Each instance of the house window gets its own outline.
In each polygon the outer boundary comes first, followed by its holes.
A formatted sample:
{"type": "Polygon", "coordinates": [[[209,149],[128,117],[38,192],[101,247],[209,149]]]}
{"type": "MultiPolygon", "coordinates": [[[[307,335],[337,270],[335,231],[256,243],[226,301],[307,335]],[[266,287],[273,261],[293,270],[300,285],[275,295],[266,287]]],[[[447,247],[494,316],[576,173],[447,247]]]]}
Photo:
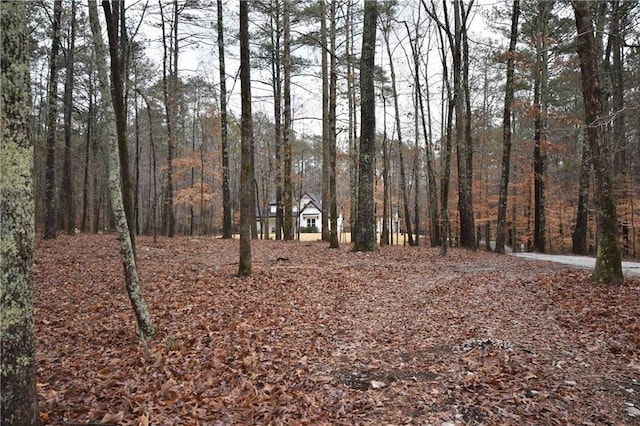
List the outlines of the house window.
{"type": "Polygon", "coordinates": [[[316,218],[307,218],[307,226],[310,227],[315,227],[316,225],[316,218]]]}

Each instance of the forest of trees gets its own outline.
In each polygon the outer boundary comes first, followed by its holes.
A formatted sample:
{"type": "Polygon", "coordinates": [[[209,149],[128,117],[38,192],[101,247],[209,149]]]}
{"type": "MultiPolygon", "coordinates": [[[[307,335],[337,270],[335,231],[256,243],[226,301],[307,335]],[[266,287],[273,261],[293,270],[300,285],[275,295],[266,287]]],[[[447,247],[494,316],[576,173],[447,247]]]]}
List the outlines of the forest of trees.
{"type": "MultiPolygon", "coordinates": [[[[592,156],[588,135],[575,21],[570,3],[557,1],[520,1],[487,5],[479,1],[382,2],[376,5],[375,64],[360,62],[365,15],[362,3],[349,1],[274,1],[251,4],[248,13],[250,67],[254,69],[251,156],[252,205],[259,213],[274,198],[278,204],[276,238],[293,239],[291,211],[297,195],[305,191],[322,194],[323,221],[342,213],[355,241],[361,161],[369,156],[359,140],[367,136],[365,98],[359,78],[373,65],[375,125],[372,148],[373,214],[382,225],[380,244],[390,243],[389,216],[398,214],[409,245],[419,244],[424,235],[432,246],[458,245],[471,248],[497,240],[497,249],[594,254],[598,238],[596,233],[599,158],[610,168],[610,189],[617,216],[615,226],[623,256],[638,257],[638,119],[638,29],[632,25],[639,11],[637,1],[594,1],[586,8],[596,36],[592,43],[600,84],[601,115],[596,118],[602,141],[602,156],[592,156]]],[[[236,6],[202,0],[164,2],[104,2],[124,208],[135,248],[135,235],[232,235],[240,225],[240,136],[238,34],[236,6]],[[193,65],[193,51],[209,51],[211,61],[193,65]]],[[[34,175],[37,235],[55,239],[56,232],[104,232],[116,229],[108,189],[107,123],[86,4],[72,0],[29,2],[27,10],[33,52],[31,60],[32,121],[30,131],[35,144],[34,175]]]]}
{"type": "MultiPolygon", "coordinates": [[[[596,253],[595,162],[589,149],[574,15],[570,3],[557,1],[519,1],[487,5],[478,1],[422,2],[382,2],[377,5],[377,27],[373,81],[376,118],[372,161],[375,216],[383,226],[379,244],[391,243],[388,217],[398,213],[405,242],[441,246],[443,240],[472,249],[493,241],[519,251],[596,253]],[[512,88],[506,104],[505,87],[512,88]]],[[[107,34],[112,75],[124,205],[133,240],[137,234],[169,235],[232,235],[240,226],[240,143],[238,10],[236,6],[201,0],[186,1],[114,3],[107,34]],[[194,64],[194,51],[207,51],[211,60],[194,64]]],[[[303,191],[322,194],[323,221],[342,213],[355,241],[361,154],[361,95],[360,75],[366,73],[360,60],[364,18],[363,3],[348,0],[336,2],[263,2],[249,5],[249,47],[253,89],[252,202],[259,213],[274,198],[278,206],[276,238],[293,238],[290,208],[303,191]]],[[[35,146],[36,234],[51,239],[58,232],[105,232],[116,228],[108,192],[108,169],[104,111],[86,5],[74,0],[30,2],[27,7],[33,50],[31,66],[32,119],[31,132],[35,146]]],[[[598,121],[611,174],[611,190],[616,209],[618,242],[625,257],[639,256],[637,199],[639,174],[638,151],[638,29],[632,25],[639,11],[636,1],[603,1],[589,4],[595,35],[594,46],[601,87],[602,115],[598,121]]]]}
{"type": "MultiPolygon", "coordinates": [[[[20,164],[33,161],[33,195],[36,238],[54,239],[59,234],[118,232],[130,296],[143,338],[154,334],[135,273],[135,236],[221,235],[226,238],[241,234],[240,275],[251,275],[250,238],[294,239],[295,201],[304,192],[322,194],[323,239],[337,248],[337,215],[342,214],[356,250],[371,251],[384,244],[398,243],[398,231],[409,245],[456,246],[505,252],[505,248],[554,253],[597,254],[596,281],[621,282],[620,258],[640,258],[640,113],[640,56],[639,3],[635,1],[548,1],[530,0],[490,2],[469,0],[355,1],[278,0],[232,3],[205,0],[111,1],[46,0],[2,3],[3,251],[6,219],[24,207],[6,201],[31,190],[31,181],[13,187],[5,177],[25,172],[4,166],[15,152],[20,164]],[[275,235],[257,234],[256,218],[274,199],[278,205],[275,235]],[[400,229],[388,229],[393,215],[399,215],[400,229]],[[17,72],[29,68],[30,80],[17,72]]],[[[3,252],[3,257],[29,263],[33,252],[27,245],[23,252],[3,252]]],[[[18,296],[28,290],[30,271],[25,270],[25,286],[14,289],[18,296]]],[[[32,223],[26,233],[8,236],[29,241],[32,223]]]]}

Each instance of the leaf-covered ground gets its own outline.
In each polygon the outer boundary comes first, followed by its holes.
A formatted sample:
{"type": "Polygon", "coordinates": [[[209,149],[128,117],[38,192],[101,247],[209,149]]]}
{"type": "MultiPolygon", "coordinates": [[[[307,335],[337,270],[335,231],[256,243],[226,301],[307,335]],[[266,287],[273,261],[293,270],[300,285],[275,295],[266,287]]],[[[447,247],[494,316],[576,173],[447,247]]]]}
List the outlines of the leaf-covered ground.
{"type": "Polygon", "coordinates": [[[559,265],[485,253],[454,250],[444,259],[432,248],[387,247],[374,254],[351,253],[348,246],[332,251],[323,243],[259,241],[253,244],[254,275],[250,278],[236,278],[238,242],[210,238],[138,239],[139,272],[158,335],[148,343],[148,353],[136,333],[133,312],[126,295],[115,235],[78,236],[37,243],[35,293],[39,396],[42,420],[50,424],[196,425],[239,424],[585,424],[640,424],[640,279],[628,279],[622,287],[596,286],[588,282],[588,272],[559,265]]]}

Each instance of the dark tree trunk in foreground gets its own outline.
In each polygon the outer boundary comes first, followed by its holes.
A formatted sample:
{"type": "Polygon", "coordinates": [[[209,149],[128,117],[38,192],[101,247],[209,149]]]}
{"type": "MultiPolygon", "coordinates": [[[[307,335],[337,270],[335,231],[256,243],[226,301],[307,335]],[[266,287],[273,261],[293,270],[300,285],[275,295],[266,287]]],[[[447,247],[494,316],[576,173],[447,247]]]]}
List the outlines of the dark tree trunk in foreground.
{"type": "Polygon", "coordinates": [[[250,276],[252,271],[251,234],[252,222],[255,222],[253,187],[253,171],[251,158],[253,141],[253,130],[251,108],[251,88],[250,65],[249,32],[248,28],[249,22],[248,14],[249,2],[240,0],[240,54],[241,106],[242,110],[241,114],[241,193],[239,267],[238,276],[250,276]]]}
{"type": "Polygon", "coordinates": [[[60,41],[60,26],[62,7],[62,0],[54,0],[54,7],[52,29],[53,34],[50,58],[50,62],[48,96],[47,100],[48,106],[46,152],[45,189],[45,207],[46,209],[45,218],[44,239],[52,239],[56,238],[57,222],[56,183],[56,143],[57,103],[58,57],[60,41]]]}
{"type": "Polygon", "coordinates": [[[577,49],[580,61],[587,130],[587,135],[593,167],[595,174],[595,196],[597,223],[597,252],[596,263],[592,276],[595,282],[615,284],[622,283],[623,279],[620,248],[618,242],[617,216],[612,184],[609,155],[604,136],[604,130],[602,94],[597,53],[593,30],[593,23],[588,1],[573,1],[577,32],[577,49]]]}
{"type": "Polygon", "coordinates": [[[374,62],[376,34],[377,11],[377,0],[367,0],[364,5],[364,16],[363,39],[360,70],[361,108],[361,132],[359,163],[357,217],[357,225],[356,238],[354,242],[353,251],[377,251],[374,193],[375,129],[374,62]]]}
{"type": "Polygon", "coordinates": [[[156,335],[138,277],[135,257],[131,240],[122,197],[121,187],[117,132],[115,121],[116,119],[111,97],[109,93],[109,83],[107,75],[106,57],[107,53],[102,39],[97,10],[97,5],[95,1],[89,1],[89,15],[94,45],[96,53],[96,64],[101,91],[101,96],[105,117],[106,129],[105,133],[108,140],[108,184],[112,211],[118,234],[121,258],[124,270],[126,289],[135,314],[140,335],[143,340],[156,335]]]}
{"type": "Polygon", "coordinates": [[[39,416],[36,383],[36,367],[34,341],[33,296],[33,259],[35,224],[32,171],[33,165],[33,142],[29,135],[30,98],[29,75],[30,41],[27,23],[26,2],[12,1],[0,4],[0,63],[0,131],[2,138],[0,145],[0,155],[2,178],[0,182],[0,282],[0,310],[2,319],[0,323],[0,346],[2,353],[0,360],[0,424],[5,425],[39,425],[39,416]]]}
{"type": "Polygon", "coordinates": [[[220,87],[220,110],[221,132],[222,179],[223,201],[223,238],[228,239],[232,238],[232,222],[231,205],[230,182],[229,153],[227,119],[227,104],[226,99],[227,95],[226,86],[226,74],[225,61],[222,0],[217,0],[217,36],[219,59],[220,87]]]}
{"type": "Polygon", "coordinates": [[[517,41],[519,10],[519,0],[514,0],[513,5],[510,42],[507,61],[506,82],[503,119],[503,149],[501,177],[499,195],[497,224],[495,252],[505,254],[507,201],[510,166],[511,138],[511,124],[512,106],[514,94],[514,84],[515,50],[517,41]]]}
{"type": "Polygon", "coordinates": [[[534,198],[534,231],[533,242],[535,250],[539,252],[545,252],[546,246],[546,206],[545,183],[546,154],[544,146],[546,142],[548,77],[548,23],[550,12],[551,2],[541,0],[538,4],[538,13],[536,17],[535,39],[536,58],[534,76],[534,108],[535,112],[534,125],[534,198]]]}

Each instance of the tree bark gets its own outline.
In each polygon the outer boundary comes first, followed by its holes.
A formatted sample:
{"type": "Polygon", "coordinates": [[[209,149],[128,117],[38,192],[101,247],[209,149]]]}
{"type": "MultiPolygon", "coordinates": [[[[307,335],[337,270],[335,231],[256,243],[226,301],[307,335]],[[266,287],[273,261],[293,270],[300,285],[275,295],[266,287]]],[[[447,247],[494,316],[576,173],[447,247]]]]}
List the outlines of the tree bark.
{"type": "Polygon", "coordinates": [[[355,241],[356,237],[358,178],[358,157],[359,147],[356,130],[357,124],[355,78],[353,59],[354,55],[353,28],[353,0],[347,0],[345,36],[346,49],[347,61],[346,59],[347,78],[348,117],[349,167],[350,197],[350,230],[351,240],[355,241]]]}
{"type": "Polygon", "coordinates": [[[62,0],[55,0],[53,5],[54,9],[52,27],[52,42],[50,60],[49,82],[47,103],[48,105],[47,126],[45,188],[45,208],[46,206],[44,237],[46,239],[55,239],[57,234],[56,169],[56,127],[58,111],[57,105],[58,63],[58,57],[60,42],[60,31],[62,7],[62,0]]]}
{"type": "Polygon", "coordinates": [[[120,26],[121,22],[124,18],[124,1],[112,0],[113,9],[109,1],[104,0],[102,4],[105,16],[109,45],[109,50],[111,61],[111,93],[116,122],[119,162],[119,170],[122,189],[122,195],[126,218],[128,225],[133,252],[135,253],[135,219],[133,198],[133,187],[130,169],[127,135],[127,119],[124,89],[124,47],[127,43],[126,34],[119,34],[118,28],[125,28],[120,26]]]}
{"type": "MultiPolygon", "coordinates": [[[[176,123],[174,119],[174,113],[175,81],[172,74],[178,70],[168,70],[168,55],[169,47],[167,43],[166,26],[163,8],[163,0],[159,0],[160,12],[162,22],[163,58],[163,94],[165,107],[166,123],[168,140],[166,177],[167,181],[163,197],[163,209],[162,222],[163,232],[170,237],[175,237],[174,185],[173,180],[173,160],[175,156],[176,142],[176,123]]],[[[177,4],[174,2],[174,6],[177,15],[177,4]]],[[[177,21],[174,25],[177,32],[177,21]]],[[[177,51],[172,54],[177,55],[177,51]]]]}
{"type": "Polygon", "coordinates": [[[378,8],[376,0],[366,0],[364,6],[364,22],[360,72],[361,108],[361,133],[359,164],[357,228],[353,251],[377,251],[375,217],[374,186],[375,138],[376,132],[374,80],[375,48],[378,8]]]}
{"type": "Polygon", "coordinates": [[[463,55],[463,43],[466,36],[466,27],[462,19],[463,7],[462,0],[454,0],[454,27],[453,66],[456,130],[456,145],[458,180],[458,205],[460,224],[460,246],[476,250],[472,190],[472,173],[471,160],[472,152],[468,137],[468,122],[471,112],[467,110],[466,93],[465,87],[468,83],[466,77],[468,66],[468,60],[467,55],[463,55]]]}
{"type": "Polygon", "coordinates": [[[119,238],[121,259],[123,263],[126,289],[135,314],[141,338],[146,339],[153,337],[155,332],[138,277],[135,257],[125,212],[121,188],[117,131],[115,123],[116,119],[109,87],[106,62],[106,49],[102,39],[98,17],[96,0],[91,0],[89,4],[89,14],[94,46],[96,53],[96,64],[101,90],[101,97],[105,113],[106,133],[109,142],[108,149],[108,167],[109,171],[108,182],[111,206],[119,238]]]}
{"type": "Polygon", "coordinates": [[[252,224],[255,220],[253,188],[253,165],[251,160],[253,140],[253,128],[251,106],[250,50],[249,45],[249,19],[248,15],[249,1],[240,1],[240,62],[241,98],[241,187],[240,234],[239,263],[238,277],[250,276],[252,272],[251,233],[252,224]]]}
{"type": "Polygon", "coordinates": [[[330,233],[329,237],[330,243],[330,248],[339,248],[338,227],[337,193],[336,178],[336,111],[337,91],[336,38],[336,2],[332,1],[330,7],[330,20],[331,24],[329,36],[330,41],[329,94],[328,116],[329,122],[329,165],[328,170],[329,176],[329,193],[330,233]]]}
{"type": "Polygon", "coordinates": [[[613,2],[613,8],[611,20],[611,36],[612,64],[611,76],[613,83],[613,131],[614,153],[614,168],[619,171],[623,176],[627,174],[628,166],[627,167],[628,156],[627,139],[625,129],[625,124],[626,116],[624,104],[625,81],[624,80],[625,74],[623,58],[623,49],[624,43],[622,19],[628,12],[628,7],[621,1],[617,0],[613,2]]]}
{"type": "Polygon", "coordinates": [[[587,135],[593,167],[595,172],[595,194],[597,226],[597,251],[596,264],[591,278],[595,281],[601,283],[619,284],[623,282],[620,247],[618,241],[617,216],[612,184],[609,156],[609,150],[605,142],[604,131],[602,96],[598,63],[597,52],[593,30],[593,23],[588,1],[580,1],[574,0],[572,3],[576,19],[577,37],[577,48],[582,76],[582,87],[585,109],[585,115],[587,127],[587,135]]]}
{"type": "Polygon", "coordinates": [[[328,221],[330,213],[330,149],[331,141],[329,111],[329,88],[330,84],[329,79],[328,49],[327,37],[328,39],[327,20],[327,5],[325,0],[320,0],[321,48],[322,97],[322,196],[321,209],[322,213],[321,226],[321,231],[322,241],[329,241],[330,237],[328,221]]]}
{"type": "Polygon", "coordinates": [[[89,172],[91,145],[93,140],[94,110],[94,104],[93,83],[89,81],[88,84],[88,105],[86,131],[83,178],[83,207],[81,227],[82,232],[89,232],[89,172]]]}
{"type": "Polygon", "coordinates": [[[70,28],[68,46],[66,58],[66,71],[64,93],[64,152],[62,186],[62,197],[61,206],[63,206],[65,211],[65,228],[68,235],[74,235],[76,226],[75,219],[75,206],[73,182],[73,168],[71,160],[72,154],[71,143],[72,145],[71,135],[72,131],[71,126],[73,106],[74,64],[76,25],[76,1],[72,0],[71,5],[70,28]]]}
{"type": "MultiPolygon", "coordinates": [[[[431,247],[435,247],[441,243],[440,238],[440,229],[438,205],[438,194],[435,173],[431,126],[430,94],[428,83],[425,87],[427,102],[427,107],[425,112],[420,74],[420,57],[418,49],[418,27],[416,23],[416,33],[415,40],[408,39],[411,48],[414,70],[414,76],[416,96],[416,129],[418,125],[418,109],[423,132],[425,139],[425,155],[427,171],[427,184],[430,226],[429,234],[431,247]],[[427,127],[427,120],[429,120],[429,124],[427,127]]],[[[405,21],[405,25],[409,38],[411,33],[407,24],[405,21]]]]}
{"type": "Polygon", "coordinates": [[[283,216],[284,240],[294,240],[293,201],[292,158],[292,121],[291,98],[291,56],[290,16],[291,0],[284,0],[283,15],[284,39],[283,65],[284,79],[284,118],[283,141],[283,177],[284,181],[283,188],[283,197],[284,209],[283,216]]]}
{"type": "MultiPolygon", "coordinates": [[[[275,162],[275,169],[276,215],[275,236],[276,240],[281,240],[282,236],[284,216],[283,185],[283,139],[282,118],[283,88],[282,75],[283,59],[281,53],[281,43],[282,39],[281,32],[280,0],[271,3],[269,7],[269,16],[271,23],[271,52],[272,84],[274,103],[275,162]]],[[[268,212],[265,213],[268,222],[268,212]]],[[[267,229],[267,234],[271,231],[267,229]]]]}
{"type": "Polygon", "coordinates": [[[511,124],[512,106],[514,95],[514,85],[515,53],[518,31],[518,22],[520,11],[519,0],[513,1],[510,41],[507,60],[506,83],[503,116],[503,149],[501,175],[499,194],[496,236],[495,252],[505,254],[506,232],[506,221],[509,177],[510,171],[511,135],[511,124]]]}
{"type": "Polygon", "coordinates": [[[534,168],[534,249],[539,252],[545,252],[546,242],[546,207],[545,184],[546,155],[544,146],[547,142],[546,137],[547,94],[548,76],[548,22],[551,2],[541,0],[538,4],[538,11],[534,36],[536,52],[536,57],[534,73],[534,108],[535,112],[534,125],[534,156],[533,160],[534,168]]]}
{"type": "Polygon", "coordinates": [[[409,197],[406,180],[406,174],[404,162],[402,135],[401,127],[400,114],[398,103],[398,97],[396,83],[395,69],[393,63],[393,59],[389,39],[390,23],[387,22],[383,32],[387,54],[389,58],[389,67],[391,79],[393,100],[394,104],[394,114],[396,126],[397,136],[398,159],[400,167],[400,190],[402,194],[404,219],[405,221],[406,233],[408,237],[409,246],[415,246],[414,242],[412,224],[410,212],[409,197]]]}
{"type": "Polygon", "coordinates": [[[231,204],[230,181],[229,150],[228,134],[227,111],[227,101],[226,78],[223,18],[223,9],[222,0],[217,0],[217,39],[219,58],[220,90],[220,111],[221,133],[222,179],[223,201],[223,239],[232,239],[232,221],[231,204]]]}
{"type": "Polygon", "coordinates": [[[582,157],[580,170],[579,185],[578,203],[576,215],[576,224],[572,236],[572,254],[589,255],[589,249],[587,241],[588,221],[588,212],[591,164],[590,159],[588,142],[580,135],[580,143],[582,150],[582,157]]]}
{"type": "Polygon", "coordinates": [[[1,136],[0,153],[0,257],[0,345],[2,352],[0,367],[0,423],[4,425],[36,425],[40,423],[36,385],[36,370],[33,307],[33,257],[35,233],[35,208],[33,194],[33,141],[29,135],[31,103],[29,64],[31,50],[27,19],[26,2],[3,2],[0,8],[0,63],[0,130],[1,136]]]}

